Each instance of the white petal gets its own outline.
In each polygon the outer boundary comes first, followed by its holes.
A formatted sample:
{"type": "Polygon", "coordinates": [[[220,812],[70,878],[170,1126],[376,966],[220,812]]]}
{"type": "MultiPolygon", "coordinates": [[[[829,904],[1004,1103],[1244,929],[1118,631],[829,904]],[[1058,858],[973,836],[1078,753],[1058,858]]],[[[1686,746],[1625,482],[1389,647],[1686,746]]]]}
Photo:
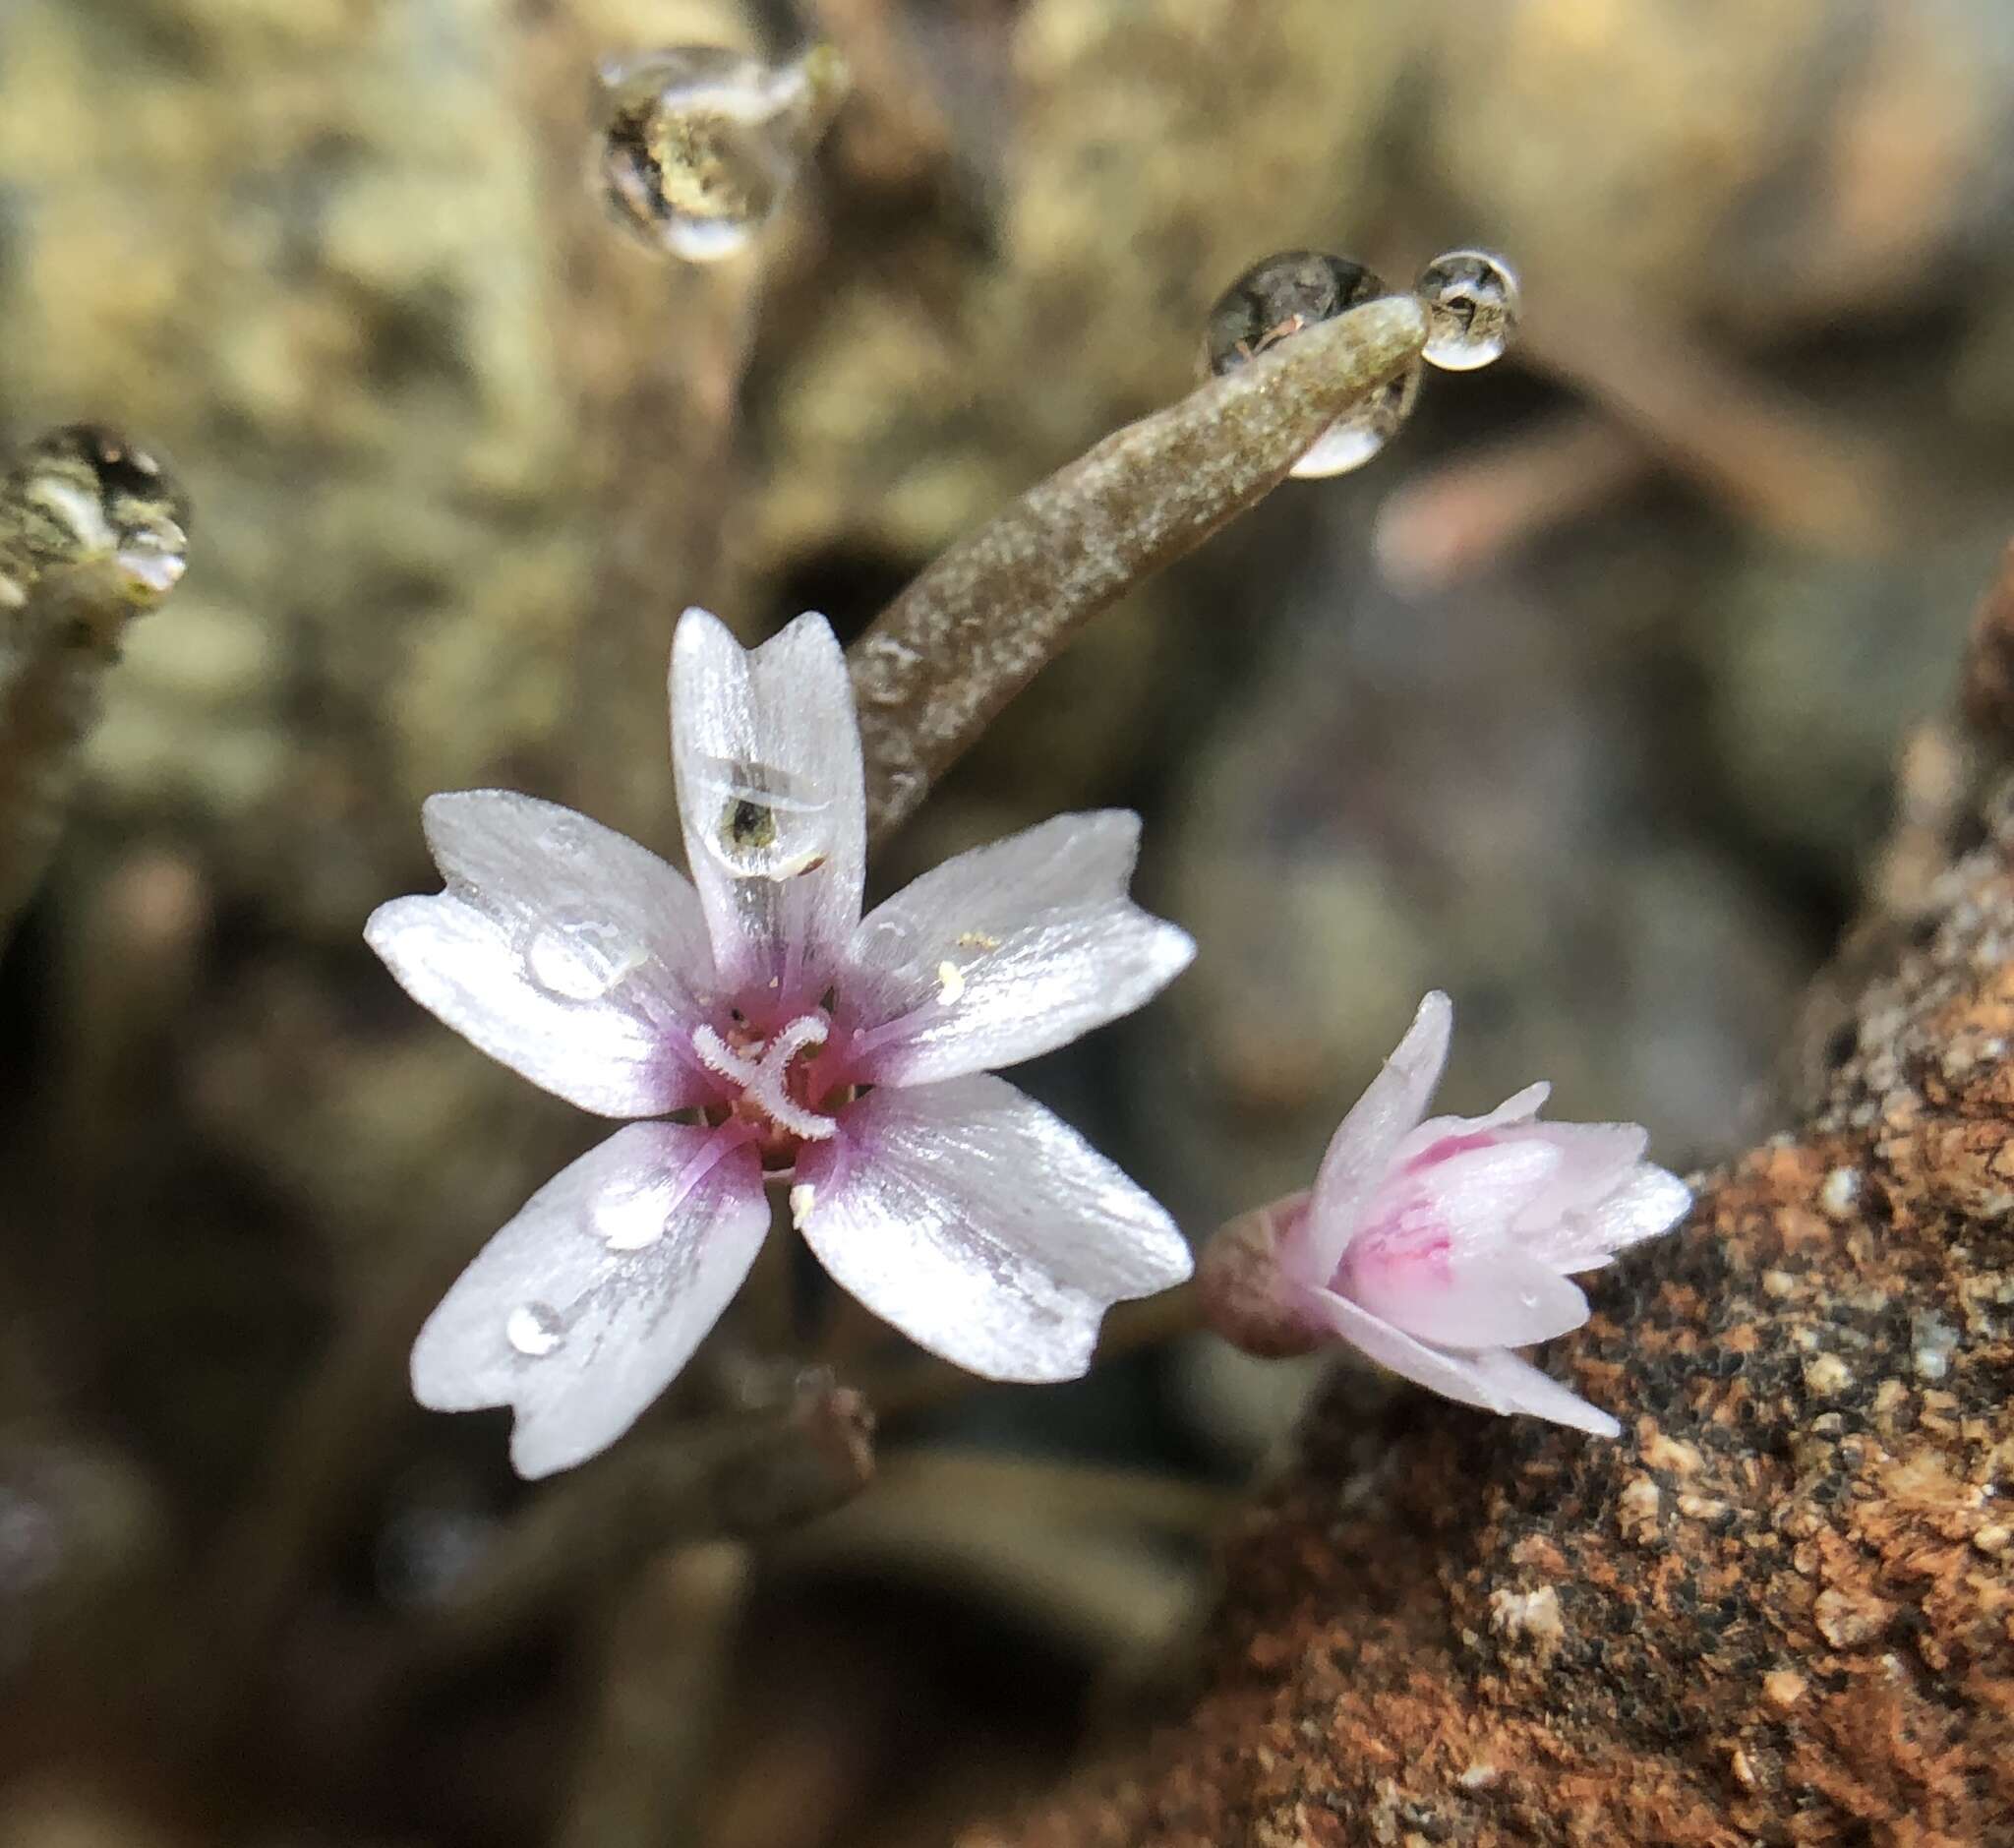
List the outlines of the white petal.
{"type": "Polygon", "coordinates": [[[1692,1196],[1688,1187],[1678,1177],[1658,1165],[1640,1162],[1620,1186],[1590,1210],[1576,1217],[1570,1226],[1573,1250],[1551,1256],[1554,1263],[1564,1269],[1590,1268],[1613,1252],[1671,1229],[1690,1208],[1692,1196]],[[1593,1253],[1586,1267],[1577,1260],[1593,1253]]]}
{"type": "Polygon", "coordinates": [[[823,991],[859,920],[865,855],[863,784],[859,730],[844,656],[824,617],[804,614],[753,652],[743,650],[723,624],[702,610],[687,610],[676,630],[671,669],[673,758],[687,855],[704,909],[717,964],[727,984],[744,995],[776,981],[780,1016],[798,1012],[823,991]]]}
{"type": "Polygon", "coordinates": [[[1404,1263],[1344,1266],[1350,1294],[1367,1310],[1427,1343],[1463,1349],[1523,1345],[1570,1332],[1587,1321],[1589,1310],[1582,1290],[1544,1262],[1513,1251],[1483,1251],[1453,1258],[1443,1267],[1404,1263]]]}
{"type": "Polygon", "coordinates": [[[1537,1231],[1593,1209],[1630,1176],[1647,1147],[1648,1134],[1641,1126],[1622,1123],[1533,1123],[1509,1132],[1518,1138],[1547,1143],[1559,1149],[1564,1159],[1552,1180],[1529,1204],[1520,1218],[1520,1225],[1537,1231]]]}
{"type": "Polygon", "coordinates": [[[1101,1314],[1112,1302],[1152,1294],[1186,1280],[1193,1268],[1187,1246],[1163,1209],[1066,1125],[1001,1080],[974,1075],[919,1089],[879,1088],[844,1110],[838,1139],[800,1152],[797,1173],[812,1190],[802,1235],[835,1280],[875,1313],[931,1351],[985,1378],[1031,1382],[1074,1378],[1089,1366],[1101,1314]]]}
{"type": "Polygon", "coordinates": [[[1401,1142],[1392,1160],[1396,1167],[1453,1151],[1444,1146],[1482,1140],[1503,1141],[1496,1131],[1520,1131],[1524,1128],[1551,1128],[1552,1124],[1537,1124],[1534,1119],[1554,1089],[1543,1077],[1537,1084],[1527,1084],[1484,1116],[1430,1116],[1401,1142]]]}
{"type": "Polygon", "coordinates": [[[520,1474],[535,1478],[577,1463],[605,1449],[654,1401],[683,1365],[743,1281],[771,1222],[758,1162],[745,1145],[706,1166],[713,1131],[677,1125],[643,1122],[624,1127],[556,1176],[486,1245],[430,1317],[412,1349],[411,1374],[415,1398],[434,1410],[462,1410],[508,1404],[516,1410],[510,1456],[520,1474]]]}
{"type": "Polygon", "coordinates": [[[1315,1290],[1309,1293],[1316,1309],[1340,1337],[1379,1364],[1448,1399],[1503,1414],[1527,1413],[1601,1436],[1614,1437],[1621,1431],[1616,1421],[1521,1358],[1498,1348],[1471,1353],[1451,1352],[1423,1343],[1333,1291],[1315,1290]]]}
{"type": "Polygon", "coordinates": [[[1189,964],[1196,946],[1184,931],[1148,914],[1125,896],[1137,855],[1140,819],[1128,810],[1065,815],[946,862],[877,908],[854,935],[844,998],[875,1043],[859,1069],[873,1082],[918,1085],[1010,1065],[1071,1042],[1089,1030],[1137,1009],[1189,964]],[[900,1017],[902,1024],[877,1037],[871,1030],[900,1017]]]}
{"type": "Polygon", "coordinates": [[[1335,1131],[1319,1169],[1302,1236],[1284,1256],[1302,1282],[1324,1285],[1333,1274],[1358,1225],[1359,1218],[1391,1166],[1399,1145],[1420,1121],[1445,1065],[1451,1029],[1451,1004],[1445,993],[1433,990],[1424,997],[1404,1038],[1335,1131]]]}
{"type": "Polygon", "coordinates": [[[1445,1141],[1482,1136],[1486,1132],[1530,1127],[1550,1095],[1551,1087],[1548,1081],[1538,1081],[1520,1090],[1487,1114],[1475,1117],[1445,1115],[1424,1120],[1405,1137],[1394,1160],[1401,1164],[1418,1160],[1445,1141]]]}
{"type": "Polygon", "coordinates": [[[1498,1395],[1506,1410],[1530,1415],[1605,1438],[1620,1436],[1621,1424],[1521,1356],[1502,1349],[1489,1349],[1467,1356],[1477,1379],[1498,1395]]]}
{"type": "Polygon", "coordinates": [[[1457,1253],[1476,1253],[1506,1246],[1529,1203],[1550,1186],[1564,1159],[1555,1147],[1535,1142],[1510,1142],[1470,1149],[1390,1180],[1361,1217],[1356,1252],[1377,1241],[1376,1234],[1391,1205],[1422,1200],[1425,1210],[1419,1217],[1457,1253]]]}
{"type": "Polygon", "coordinates": [[[651,1115],[682,1106],[699,1097],[683,1051],[696,1006],[689,984],[706,976],[707,956],[695,895],[681,875],[642,847],[563,807],[507,792],[482,791],[435,796],[424,806],[427,839],[448,886],[444,894],[397,899],[378,908],[366,926],[365,937],[411,995],[492,1056],[583,1108],[615,1116],[651,1115]]]}

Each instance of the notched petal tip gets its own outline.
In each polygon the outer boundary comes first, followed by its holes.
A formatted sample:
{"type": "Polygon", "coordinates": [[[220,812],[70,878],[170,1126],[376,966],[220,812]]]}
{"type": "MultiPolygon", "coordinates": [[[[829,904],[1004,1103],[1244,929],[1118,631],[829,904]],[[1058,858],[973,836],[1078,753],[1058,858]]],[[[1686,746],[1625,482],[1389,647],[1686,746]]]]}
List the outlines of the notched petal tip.
{"type": "Polygon", "coordinates": [[[587,1460],[616,1442],[682,1368],[743,1280],[769,1227],[769,1207],[752,1150],[718,1146],[698,1127],[652,1122],[621,1129],[544,1184],[466,1267],[419,1331],[408,1365],[414,1398],[431,1410],[461,1411],[507,1405],[513,1410],[512,1458],[521,1475],[540,1476],[587,1460]]]}
{"type": "Polygon", "coordinates": [[[437,1331],[441,1314],[438,1307],[416,1340],[408,1360],[408,1379],[414,1401],[428,1411],[451,1413],[497,1408],[511,1403],[508,1395],[481,1385],[449,1351],[450,1341],[437,1331]]]}
{"type": "Polygon", "coordinates": [[[1198,949],[1196,941],[1185,929],[1164,920],[1153,919],[1155,927],[1146,961],[1152,969],[1158,987],[1170,983],[1194,962],[1198,949]]]}
{"type": "Polygon", "coordinates": [[[1112,890],[1123,893],[1128,886],[1138,862],[1143,823],[1137,810],[1115,807],[1101,809],[1067,811],[1040,825],[1052,832],[1062,850],[1082,854],[1084,864],[1096,867],[1100,880],[1109,881],[1112,890]]]}
{"type": "Polygon", "coordinates": [[[362,933],[364,940],[373,951],[389,964],[388,946],[393,946],[405,927],[408,916],[406,908],[428,901],[416,896],[408,895],[380,903],[371,913],[366,921],[362,933]]]}
{"type": "Polygon", "coordinates": [[[521,1410],[514,1415],[507,1453],[514,1473],[524,1481],[538,1481],[584,1463],[607,1448],[605,1441],[584,1443],[556,1419],[539,1417],[521,1410]]]}
{"type": "Polygon", "coordinates": [[[724,624],[701,610],[682,617],[675,633],[670,678],[672,755],[687,862],[704,907],[716,969],[728,986],[743,986],[794,972],[796,992],[780,998],[779,1007],[795,1008],[824,989],[859,920],[866,848],[858,718],[843,653],[825,618],[802,615],[753,650],[744,650],[724,624]]]}
{"type": "Polygon", "coordinates": [[[1126,809],[1063,815],[948,860],[879,906],[856,930],[848,950],[852,995],[876,1043],[861,1073],[869,1081],[918,1086],[1007,1066],[1055,1048],[1145,1004],[1193,961],[1197,946],[1187,932],[1144,910],[1127,896],[1139,834],[1138,817],[1126,809]]]}

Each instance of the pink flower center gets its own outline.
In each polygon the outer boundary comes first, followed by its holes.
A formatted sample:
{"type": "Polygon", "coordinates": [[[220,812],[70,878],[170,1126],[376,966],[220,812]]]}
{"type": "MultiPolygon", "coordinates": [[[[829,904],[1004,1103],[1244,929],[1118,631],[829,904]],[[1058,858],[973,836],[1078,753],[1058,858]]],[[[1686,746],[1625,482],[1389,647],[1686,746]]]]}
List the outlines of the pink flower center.
{"type": "Polygon", "coordinates": [[[829,1108],[835,1088],[812,1056],[829,1039],[832,1023],[822,1008],[794,1018],[765,1039],[737,1019],[725,1035],[706,1024],[692,1034],[693,1052],[716,1081],[716,1102],[727,1119],[744,1125],[761,1144],[766,1166],[787,1164],[800,1143],[830,1140],[838,1128],[829,1108]]]}
{"type": "Polygon", "coordinates": [[[1374,1269],[1389,1281],[1404,1276],[1424,1282],[1445,1282],[1451,1273],[1452,1233],[1430,1194],[1417,1186],[1384,1189],[1369,1207],[1366,1223],[1345,1252],[1334,1286],[1352,1295],[1351,1281],[1374,1269]]]}

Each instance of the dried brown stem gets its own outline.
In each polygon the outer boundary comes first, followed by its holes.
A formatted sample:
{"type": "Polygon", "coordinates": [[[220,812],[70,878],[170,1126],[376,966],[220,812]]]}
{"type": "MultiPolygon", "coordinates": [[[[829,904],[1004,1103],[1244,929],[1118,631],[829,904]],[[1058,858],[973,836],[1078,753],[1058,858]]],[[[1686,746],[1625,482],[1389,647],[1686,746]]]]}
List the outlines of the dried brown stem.
{"type": "Polygon", "coordinates": [[[714,1765],[711,1758],[732,1678],[732,1653],[752,1578],[747,1548],[724,1541],[687,1548],[646,1570],[607,1625],[607,1658],[598,1704],[572,1797],[556,1838],[559,1848],[695,1848],[709,1837],[704,1803],[714,1765]]]}
{"type": "Polygon", "coordinates": [[[635,1438],[538,1496],[489,1551],[479,1571],[430,1628],[421,1649],[424,1659],[452,1661],[519,1635],[528,1625],[549,1622],[600,1590],[625,1585],[648,1559],[679,1542],[729,1536],[756,1537],[782,1531],[840,1505],[863,1488],[873,1474],[872,1418],[859,1396],[812,1373],[782,1412],[706,1421],[657,1439],[635,1438]]]}
{"type": "Polygon", "coordinates": [[[852,672],[865,753],[869,837],[882,838],[912,813],[936,778],[976,740],[994,715],[1069,641],[1079,626],[1144,578],[1193,549],[1281,482],[1294,462],[1352,400],[1416,362],[1426,333],[1423,313],[1411,296],[1392,296],[1365,304],[1276,346],[1234,373],[1205,385],[1174,405],[1121,430],[1042,482],[928,566],[877,619],[852,649],[852,672]]]}

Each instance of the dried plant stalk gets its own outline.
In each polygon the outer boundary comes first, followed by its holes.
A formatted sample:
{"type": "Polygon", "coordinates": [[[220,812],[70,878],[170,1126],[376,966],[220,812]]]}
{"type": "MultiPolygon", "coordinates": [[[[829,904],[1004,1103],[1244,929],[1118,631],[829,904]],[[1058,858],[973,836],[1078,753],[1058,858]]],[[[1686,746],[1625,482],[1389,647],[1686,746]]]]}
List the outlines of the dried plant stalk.
{"type": "Polygon", "coordinates": [[[876,620],[851,650],[852,674],[865,752],[869,838],[884,838],[918,806],[929,786],[1087,620],[1265,497],[1350,402],[1418,362],[1426,331],[1424,312],[1410,295],[1371,301],[1285,340],[1226,377],[1211,381],[1172,406],[1120,430],[1039,484],[926,568],[876,620]]]}
{"type": "Polygon", "coordinates": [[[422,1653],[452,1661],[507,1638],[613,1585],[628,1583],[653,1556],[680,1542],[727,1536],[756,1538],[777,1534],[844,1504],[874,1475],[873,1418],[859,1397],[815,1370],[803,1376],[787,1404],[757,1416],[726,1417],[694,1424],[660,1442],[633,1440],[529,1507],[491,1549],[481,1570],[441,1613],[422,1653]]]}
{"type": "Polygon", "coordinates": [[[40,878],[61,829],[77,774],[78,747],[96,718],[103,675],[115,659],[129,620],[155,607],[181,578],[189,514],[177,488],[150,457],[109,431],[76,425],[51,432],[24,449],[0,476],[0,941],[4,939],[40,878]]]}

